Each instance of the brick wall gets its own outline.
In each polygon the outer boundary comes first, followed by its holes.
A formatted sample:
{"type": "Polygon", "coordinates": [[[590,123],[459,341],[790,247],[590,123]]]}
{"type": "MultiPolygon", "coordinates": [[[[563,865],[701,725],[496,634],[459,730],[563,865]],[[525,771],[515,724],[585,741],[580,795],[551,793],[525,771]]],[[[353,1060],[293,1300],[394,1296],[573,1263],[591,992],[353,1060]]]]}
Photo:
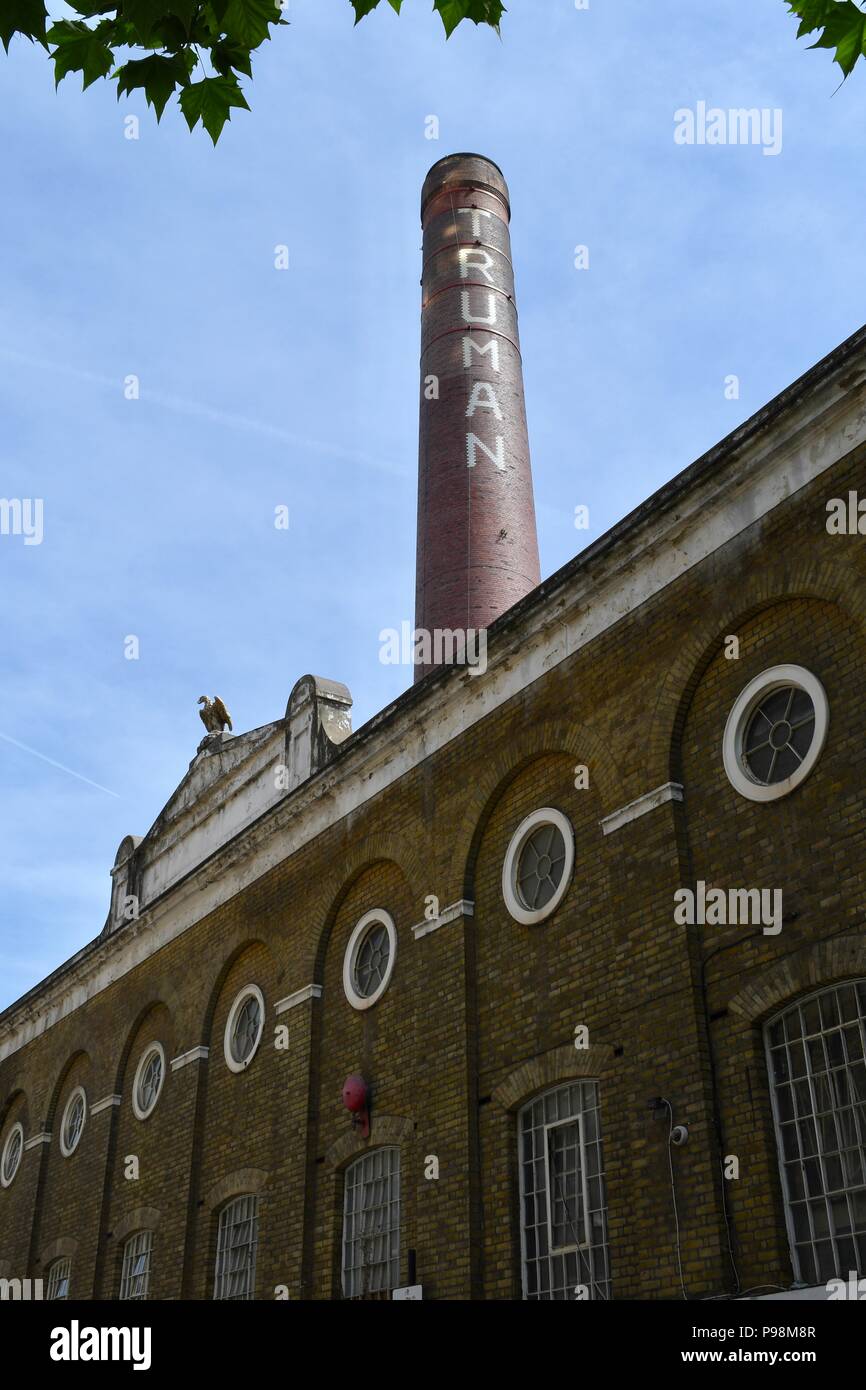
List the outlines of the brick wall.
{"type": "Polygon", "coordinates": [[[123,1240],[144,1222],[154,1231],[151,1293],[154,1298],[211,1297],[218,1210],[241,1190],[260,1194],[257,1297],[338,1298],[344,1168],[367,1148],[396,1143],[401,1155],[401,1279],[407,1279],[410,1248],[427,1298],[520,1298],[517,1115],[525,1100],[559,1080],[586,1075],[599,1084],[614,1297],[681,1296],[665,1118],[655,1118],[649,1102],[663,1096],[690,1131],[689,1144],[673,1152],[683,1280],[690,1296],[733,1289],[730,1238],[741,1288],[792,1280],[762,1044],[762,1024],[791,998],[834,980],[866,975],[863,918],[863,630],[866,565],[861,538],[826,536],[825,500],[863,484],[863,458],[852,456],[581,650],[386,791],[0,1064],[0,1143],[20,1117],[27,1140],[46,1130],[53,1138],[26,1151],[13,1185],[0,1191],[0,1276],[39,1275],[58,1251],[72,1252],[74,1297],[117,1297],[123,1240]],[[831,710],[828,744],[812,776],[790,796],[767,805],[746,801],[730,787],[720,757],[728,709],[752,675],[783,661],[804,665],[822,679],[831,710]],[[572,885],[554,916],[539,927],[520,926],[506,912],[500,885],[503,856],[518,821],[540,805],[557,807],[575,827],[576,859],[572,885]],[[699,879],[721,887],[781,887],[788,920],[775,938],[738,927],[685,927],[674,923],[674,891],[699,879]],[[345,944],[362,913],[384,907],[396,922],[398,949],[393,978],[379,1003],[362,1013],[349,1007],[341,985],[345,944]],[[223,1035],[231,1002],[248,982],[261,988],[267,1009],[263,1040],[248,1070],[233,1075],[223,1060],[223,1035]],[[159,1104],[145,1122],[131,1112],[132,1078],[144,1047],[161,1041],[169,1063],[202,1046],[210,1055],[168,1070],[159,1104]],[[92,1103],[122,1097],[89,1117],[76,1153],[64,1159],[57,1141],[64,1104],[77,1084],[92,1103]],[[604,836],[600,818],[667,781],[682,782],[685,795],[604,836]],[[343,1080],[356,1070],[373,1086],[372,1137],[362,1141],[340,1101],[343,1080]],[[428,896],[476,906],[416,940],[428,896]],[[315,982],[323,991],[276,1015],[275,1004],[315,982]],[[738,1156],[741,1176],[721,1187],[720,1158],[738,1156]],[[732,633],[740,640],[739,660],[726,660],[723,640],[732,633]],[[578,1023],[589,1028],[589,1051],[572,1046],[578,1023]],[[574,787],[578,764],[589,767],[589,788],[574,787]],[[439,1158],[439,1179],[424,1177],[429,1157],[439,1158]],[[137,1180],[124,1176],[132,1153],[140,1160],[137,1180]],[[280,1025],[288,1029],[288,1048],[275,1046],[280,1025]]]}

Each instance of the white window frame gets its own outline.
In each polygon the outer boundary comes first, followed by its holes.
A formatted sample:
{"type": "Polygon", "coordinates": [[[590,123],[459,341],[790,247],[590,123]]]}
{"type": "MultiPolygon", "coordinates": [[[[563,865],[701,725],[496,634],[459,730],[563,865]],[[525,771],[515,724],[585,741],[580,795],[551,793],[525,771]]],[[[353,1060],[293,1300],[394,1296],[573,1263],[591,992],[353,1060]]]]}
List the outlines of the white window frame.
{"type": "Polygon", "coordinates": [[[251,983],[243,987],[236,996],[229,1012],[224,1033],[224,1057],[229,1070],[236,1074],[241,1073],[247,1069],[256,1055],[262,1039],[265,1023],[265,1005],[263,993],[257,985],[251,983]],[[237,1016],[246,1000],[251,997],[255,997],[259,1005],[259,1028],[255,1043],[246,1059],[239,1062],[234,1056],[231,1045],[234,1028],[237,1016]]]}
{"type": "Polygon", "coordinates": [[[818,678],[800,665],[785,664],[769,668],[751,680],[741,692],[730,711],[724,731],[722,748],[724,769],[731,784],[740,795],[755,802],[768,803],[787,795],[803,783],[814,769],[825,746],[829,725],[829,706],[825,690],[818,678]],[[790,777],[780,782],[766,785],[757,781],[748,768],[743,749],[744,737],[756,708],[775,690],[787,686],[792,686],[806,693],[812,701],[815,713],[815,722],[812,742],[801,764],[790,777]]]}
{"type": "Polygon", "coordinates": [[[346,1167],[343,1177],[343,1215],[341,1271],[341,1284],[344,1300],[362,1299],[367,1295],[387,1295],[400,1285],[402,1217],[401,1182],[401,1154],[398,1146],[387,1145],[367,1151],[346,1167]],[[357,1236],[357,1222],[370,1207],[358,1204],[358,1193],[362,1202],[365,1186],[378,1182],[387,1183],[387,1205],[389,1220],[386,1229],[357,1236]],[[388,1248],[387,1259],[368,1265],[351,1263],[351,1255],[362,1240],[385,1236],[388,1248]],[[387,1159],[388,1171],[378,1176],[365,1176],[365,1170],[374,1167],[377,1158],[387,1159]],[[378,1287],[363,1289],[364,1269],[374,1270],[372,1282],[378,1287]],[[349,1239],[349,1217],[353,1220],[353,1233],[349,1239]],[[392,1249],[392,1238],[396,1231],[396,1253],[392,1249]],[[391,1212],[396,1205],[396,1219],[391,1221],[391,1212]],[[355,1287],[359,1276],[362,1288],[355,1287]]]}
{"type": "MultiPolygon", "coordinates": [[[[775,1134],[780,1187],[783,1200],[791,1261],[796,1281],[815,1285],[815,1280],[805,1278],[797,1245],[808,1243],[817,1269],[817,1244],[829,1239],[836,1266],[840,1264],[837,1246],[839,1240],[854,1241],[858,1233],[838,1236],[831,1229],[831,1216],[827,1214],[828,1235],[819,1239],[815,1236],[811,1205],[819,1201],[829,1203],[861,1188],[845,1186],[833,1188],[827,1185],[826,1160],[847,1151],[842,1149],[827,1153],[822,1147],[816,1118],[819,1113],[831,1113],[834,1118],[840,1108],[834,1104],[830,1112],[820,1112],[815,1093],[815,1075],[808,1059],[804,1076],[797,1079],[808,1083],[811,1111],[802,1119],[811,1119],[816,1126],[817,1152],[805,1161],[818,1161],[822,1187],[821,1194],[808,1194],[804,1177],[804,1198],[790,1199],[783,1135],[783,1121],[779,1111],[778,1087],[796,1082],[777,1082],[774,1076],[770,1034],[772,1027],[795,1011],[800,1012],[806,1005],[842,988],[866,985],[862,976],[830,984],[789,1002],[766,1022],[763,1033],[775,1134]],[[811,1234],[807,1243],[797,1239],[793,1209],[795,1205],[805,1209],[811,1234]]],[[[824,1028],[823,1019],[820,1034],[799,1032],[798,1038],[823,1039],[838,1030],[836,1025],[824,1028]]],[[[866,1022],[861,1014],[859,1024],[864,1053],[855,1063],[866,1062],[866,1022]]],[[[866,1135],[857,1119],[854,1105],[855,1124],[860,1132],[860,1146],[863,1150],[863,1162],[866,1167],[866,1135]]],[[[835,1276],[847,1279],[850,1269],[837,1267],[835,1276]]],[[[835,1071],[843,1068],[830,1068],[819,1075],[830,1076],[835,1071]]],[[[801,1120],[797,1118],[798,1146],[800,1150],[799,1126],[801,1120]]],[[[860,1276],[866,1275],[865,1266],[858,1270],[860,1276]]],[[[838,1026],[853,1027],[850,1021],[838,1026]]],[[[844,1068],[847,1073],[851,1063],[846,1062],[844,1068]]],[[[804,1167],[802,1154],[799,1163],[804,1167]]],[[[819,1276],[818,1283],[826,1283],[819,1276]]],[[[847,1042],[843,1046],[847,1054],[847,1042]]]]}
{"type": "Polygon", "coordinates": [[[213,1299],[220,1301],[253,1301],[255,1296],[256,1262],[257,1253],[259,1212],[257,1194],[240,1194],[224,1205],[219,1214],[218,1223],[213,1299]],[[241,1292],[230,1292],[232,1279],[239,1274],[238,1268],[229,1268],[227,1258],[231,1252],[245,1247],[248,1251],[243,1274],[245,1283],[241,1292]],[[232,1230],[245,1222],[251,1222],[251,1240],[243,1247],[230,1245],[227,1240],[232,1230]],[[244,1212],[237,1219],[233,1219],[242,1207],[244,1212]]]}
{"type": "Polygon", "coordinates": [[[358,1011],[366,1010],[378,1002],[389,985],[395,965],[397,952],[397,935],[395,923],[390,914],[381,908],[374,908],[363,915],[351,933],[344,956],[343,969],[343,986],[346,997],[351,1006],[358,1011]],[[383,978],[370,996],[362,996],[355,987],[355,971],[359,952],[369,930],[374,924],[385,926],[389,940],[389,959],[383,978]]]}
{"type": "MultiPolygon", "coordinates": [[[[610,1258],[606,1182],[604,1170],[604,1152],[599,1103],[599,1083],[592,1078],[580,1078],[563,1082],[536,1094],[519,1109],[517,1120],[521,1286],[524,1300],[546,1301],[537,1290],[530,1294],[528,1276],[530,1262],[540,1269],[542,1260],[552,1261],[573,1254],[578,1254],[576,1283],[587,1286],[590,1301],[610,1299],[610,1258]],[[568,1091],[575,1087],[580,1089],[580,1106],[575,1112],[562,1118],[529,1126],[541,1138],[544,1146],[543,1156],[545,1215],[544,1225],[547,1235],[547,1253],[541,1256],[537,1251],[530,1261],[527,1245],[526,1214],[526,1193],[525,1121],[537,1104],[543,1104],[555,1094],[568,1091]],[[562,1246],[554,1245],[554,1211],[550,1165],[550,1132],[569,1126],[577,1127],[583,1217],[582,1226],[583,1241],[562,1246]],[[593,1242],[591,1220],[587,1151],[590,1144],[597,1145],[601,1167],[599,1175],[604,1200],[601,1248],[607,1273],[601,1282],[593,1278],[593,1242]],[[585,1091],[587,1087],[595,1087],[593,1110],[598,1111],[598,1137],[587,1141],[585,1129],[585,1114],[587,1110],[585,1091]]],[[[553,1285],[553,1271],[549,1262],[549,1285],[553,1285]]],[[[533,1147],[533,1164],[539,1158],[533,1147]]],[[[536,1202],[539,1196],[536,1191],[532,1196],[536,1202]]]]}
{"type": "Polygon", "coordinates": [[[83,1087],[79,1085],[74,1088],[70,1094],[65,1105],[61,1121],[59,1141],[61,1154],[65,1157],[70,1157],[78,1148],[86,1126],[88,1115],[87,1098],[83,1087]],[[81,1127],[73,1143],[68,1146],[66,1137],[67,1123],[69,1115],[75,1101],[80,1096],[83,1107],[81,1127]]]}
{"type": "Polygon", "coordinates": [[[121,1276],[120,1299],[124,1301],[144,1301],[148,1298],[152,1245],[152,1230],[142,1230],[131,1235],[124,1243],[121,1276]],[[136,1272],[136,1264],[143,1259],[145,1267],[140,1272],[136,1272]]]}
{"type": "Polygon", "coordinates": [[[519,824],[510,841],[503,864],[501,883],[503,896],[509,913],[515,920],[524,925],[537,925],[551,916],[558,908],[569,888],[574,868],[575,854],[574,832],[570,820],[560,811],[551,807],[544,807],[532,812],[519,824]],[[541,825],[555,825],[562,835],[565,848],[565,861],[560,883],[550,900],[541,908],[534,910],[527,908],[519,894],[518,875],[522,851],[531,836],[541,825]]]}
{"type": "Polygon", "coordinates": [[[162,1044],[155,1040],[145,1048],[140,1058],[134,1077],[132,1091],[132,1104],[134,1113],[137,1119],[144,1121],[153,1113],[159,1100],[166,1078],[166,1065],[165,1052],[162,1044]],[[146,1109],[141,1106],[139,1098],[139,1086],[144,1072],[151,1058],[158,1053],[161,1063],[161,1071],[159,1085],[152,1101],[146,1109]]]}
{"type": "Polygon", "coordinates": [[[46,1295],[47,1300],[52,1301],[68,1300],[71,1277],[71,1260],[67,1257],[62,1257],[52,1261],[47,1271],[48,1277],[46,1295]],[[58,1293],[58,1289],[65,1280],[65,1287],[63,1293],[58,1293]]]}
{"type": "Polygon", "coordinates": [[[11,1128],[3,1145],[2,1154],[0,1158],[0,1186],[5,1189],[11,1186],[20,1168],[24,1150],[24,1131],[22,1122],[16,1122],[11,1128]],[[11,1173],[7,1177],[6,1170],[8,1156],[13,1140],[16,1136],[20,1136],[20,1145],[15,1165],[11,1173]]]}
{"type": "Polygon", "coordinates": [[[585,1141],[583,1113],[579,1112],[577,1116],[545,1124],[544,1129],[544,1159],[547,1208],[548,1245],[550,1254],[562,1254],[589,1250],[591,1243],[591,1232],[589,1222],[589,1197],[585,1157],[585,1141]],[[576,1125],[578,1130],[578,1149],[580,1157],[581,1193],[583,1212],[583,1240],[558,1246],[554,1242],[552,1189],[551,1180],[549,1136],[552,1130],[576,1125]]]}

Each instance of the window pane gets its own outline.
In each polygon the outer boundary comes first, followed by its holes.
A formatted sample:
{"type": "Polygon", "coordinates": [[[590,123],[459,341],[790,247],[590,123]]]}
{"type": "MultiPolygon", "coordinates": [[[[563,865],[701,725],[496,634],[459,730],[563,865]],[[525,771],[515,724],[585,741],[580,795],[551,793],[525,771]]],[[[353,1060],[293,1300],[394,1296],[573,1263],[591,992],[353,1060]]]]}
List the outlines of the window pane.
{"type": "Polygon", "coordinates": [[[258,1223],[258,1196],[248,1195],[237,1198],[221,1211],[219,1222],[218,1243],[215,1278],[214,1298],[220,1300],[248,1301],[253,1299],[255,1286],[255,1269],[258,1223]]]}
{"type": "Polygon", "coordinates": [[[343,1294],[347,1298],[384,1298],[400,1283],[400,1184],[399,1149],[385,1148],[366,1154],[347,1168],[344,1184],[343,1268],[342,1273],[343,1294]]]}
{"type": "Polygon", "coordinates": [[[827,989],[793,1006],[768,1025],[766,1033],[768,1065],[773,1091],[781,1170],[792,1235],[792,1253],[796,1278],[806,1283],[821,1283],[832,1277],[846,1277],[852,1269],[864,1274],[862,1232],[866,1223],[866,1110],[861,1117],[859,1104],[866,1094],[866,1065],[863,1060],[863,1041],[866,1022],[866,981],[855,981],[827,989]]]}
{"type": "Polygon", "coordinates": [[[124,1246],[123,1265],[120,1295],[121,1299],[143,1300],[147,1298],[149,1278],[152,1232],[144,1231],[130,1238],[124,1246]]]}
{"type": "Polygon", "coordinates": [[[584,1286],[591,1300],[610,1298],[604,1163],[600,1133],[597,1084],[591,1081],[558,1087],[524,1107],[519,1118],[518,1151],[520,1158],[523,1281],[524,1297],[529,1300],[574,1301],[577,1287],[584,1286]]]}

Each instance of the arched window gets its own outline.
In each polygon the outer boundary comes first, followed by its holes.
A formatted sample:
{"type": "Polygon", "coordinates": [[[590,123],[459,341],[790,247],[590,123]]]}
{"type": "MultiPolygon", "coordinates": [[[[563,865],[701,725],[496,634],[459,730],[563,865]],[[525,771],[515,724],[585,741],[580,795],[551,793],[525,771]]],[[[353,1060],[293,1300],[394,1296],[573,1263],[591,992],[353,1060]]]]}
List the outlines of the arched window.
{"type": "Polygon", "coordinates": [[[395,1146],[370,1151],[352,1163],[345,1172],[342,1284],[344,1298],[385,1298],[400,1282],[400,1152],[395,1146]]]}
{"type": "Polygon", "coordinates": [[[120,1296],[121,1300],[146,1300],[148,1291],[152,1242],[152,1231],[141,1231],[129,1238],[124,1244],[120,1296]]]}
{"type": "Polygon", "coordinates": [[[244,1195],[235,1199],[221,1210],[219,1221],[214,1293],[214,1299],[241,1301],[254,1299],[256,1254],[258,1231],[258,1196],[244,1195]]]}
{"type": "Polygon", "coordinates": [[[795,1279],[807,1284],[825,1283],[833,1277],[847,1278],[850,1271],[866,1272],[866,979],[831,987],[798,1001],[768,1023],[765,1032],[779,1159],[795,1279]]]}
{"type": "Polygon", "coordinates": [[[61,1258],[52,1262],[48,1269],[47,1300],[68,1300],[71,1269],[71,1262],[69,1258],[61,1258]]]}
{"type": "Polygon", "coordinates": [[[519,1117],[519,1153],[523,1294],[527,1300],[593,1300],[610,1298],[610,1282],[605,1184],[597,1083],[588,1081],[565,1084],[538,1096],[521,1109],[519,1117]]]}

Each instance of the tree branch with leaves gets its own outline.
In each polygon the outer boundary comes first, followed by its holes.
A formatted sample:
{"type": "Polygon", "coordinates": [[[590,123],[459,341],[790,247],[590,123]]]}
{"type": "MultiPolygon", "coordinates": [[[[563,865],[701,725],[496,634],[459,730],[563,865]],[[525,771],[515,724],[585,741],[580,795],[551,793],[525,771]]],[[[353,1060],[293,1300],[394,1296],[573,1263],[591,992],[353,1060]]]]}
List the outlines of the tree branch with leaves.
{"type": "MultiPolygon", "coordinates": [[[[0,0],[0,38],[6,51],[16,34],[44,46],[54,64],[56,85],[69,74],[81,72],[84,89],[103,77],[116,81],[118,98],[140,89],[159,120],[174,95],[191,130],[201,121],[215,145],[233,109],[249,109],[239,79],[252,77],[252,55],[285,21],[280,0],[68,0],[77,18],[51,20],[43,0],[0,0]]],[[[854,0],[785,0],[790,13],[799,19],[798,37],[819,34],[811,47],[835,50],[834,59],[847,79],[860,57],[866,55],[866,11],[854,0]]],[[[466,20],[498,31],[505,8],[501,0],[432,0],[448,38],[466,20]]],[[[348,0],[357,23],[379,7],[383,0],[348,0]]],[[[399,15],[405,0],[386,0],[399,15]]]]}

